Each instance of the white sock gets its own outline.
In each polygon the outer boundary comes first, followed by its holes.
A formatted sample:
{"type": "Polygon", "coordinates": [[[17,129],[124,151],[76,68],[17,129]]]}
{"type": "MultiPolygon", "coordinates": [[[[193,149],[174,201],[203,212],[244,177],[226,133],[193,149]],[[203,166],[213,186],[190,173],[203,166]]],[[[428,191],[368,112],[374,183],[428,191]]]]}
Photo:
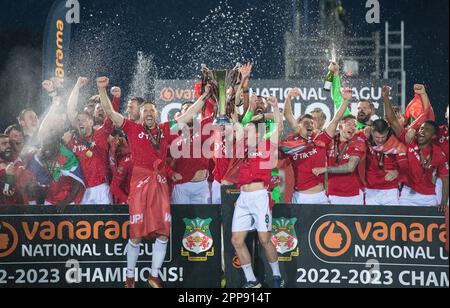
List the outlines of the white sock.
{"type": "Polygon", "coordinates": [[[127,278],[134,278],[135,276],[135,272],[136,266],[140,251],[140,245],[136,245],[129,241],[127,247],[126,246],[127,258],[127,278]]]}
{"type": "Polygon", "coordinates": [[[241,267],[243,270],[245,274],[247,282],[255,282],[257,280],[255,276],[253,271],[251,263],[247,265],[242,265],[241,267]]]}
{"type": "Polygon", "coordinates": [[[151,276],[155,278],[159,277],[159,271],[161,268],[163,264],[166,254],[168,241],[164,242],[158,239],[156,239],[154,246],[153,244],[152,261],[152,265],[151,276]]]}
{"type": "Polygon", "coordinates": [[[273,263],[269,263],[272,269],[273,275],[274,276],[282,277],[281,276],[279,265],[279,261],[273,263]]]}

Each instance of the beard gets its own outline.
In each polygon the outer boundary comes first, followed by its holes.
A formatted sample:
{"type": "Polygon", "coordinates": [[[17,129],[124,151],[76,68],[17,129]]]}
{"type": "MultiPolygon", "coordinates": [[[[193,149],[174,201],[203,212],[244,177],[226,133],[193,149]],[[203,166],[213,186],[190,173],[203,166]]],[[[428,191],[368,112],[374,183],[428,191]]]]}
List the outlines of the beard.
{"type": "Polygon", "coordinates": [[[358,120],[359,122],[364,124],[369,122],[371,120],[371,116],[370,115],[366,115],[366,114],[361,113],[359,114],[358,115],[358,120]]]}
{"type": "Polygon", "coordinates": [[[0,159],[2,159],[2,160],[7,162],[11,162],[12,156],[12,152],[10,151],[4,151],[6,152],[1,152],[0,155],[0,159]]]}
{"type": "Polygon", "coordinates": [[[104,124],[105,116],[101,114],[99,115],[98,116],[94,118],[94,125],[96,126],[100,126],[104,124]]]}

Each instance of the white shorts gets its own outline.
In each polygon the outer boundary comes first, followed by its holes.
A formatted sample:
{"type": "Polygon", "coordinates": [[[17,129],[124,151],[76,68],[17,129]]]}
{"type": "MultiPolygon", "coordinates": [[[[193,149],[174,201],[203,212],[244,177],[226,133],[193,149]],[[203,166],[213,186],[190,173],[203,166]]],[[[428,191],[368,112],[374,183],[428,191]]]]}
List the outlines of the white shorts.
{"type": "MultiPolygon", "coordinates": [[[[436,195],[438,203],[439,204],[441,204],[442,198],[442,188],[443,184],[441,179],[439,177],[436,182],[436,195]]],[[[447,204],[448,206],[449,202],[447,199],[447,204]]]]}
{"type": "Polygon", "coordinates": [[[397,189],[389,189],[385,190],[371,189],[366,188],[365,191],[365,205],[374,206],[396,206],[400,204],[399,201],[399,190],[397,189]]]}
{"type": "Polygon", "coordinates": [[[292,204],[303,205],[328,205],[330,204],[329,200],[324,191],[319,193],[313,194],[305,194],[298,192],[294,192],[294,194],[292,198],[292,204]]]}
{"type": "Polygon", "coordinates": [[[425,206],[423,207],[437,206],[439,203],[436,195],[424,195],[416,192],[411,188],[405,185],[401,193],[400,201],[400,205],[405,206],[425,206]]]}
{"type": "Polygon", "coordinates": [[[272,215],[269,202],[269,194],[267,190],[260,190],[253,192],[241,192],[239,199],[237,201],[233,217],[232,228],[232,232],[246,232],[256,230],[261,233],[267,232],[271,232],[272,228],[272,215]]]}
{"type": "Polygon", "coordinates": [[[87,188],[81,202],[81,204],[86,205],[111,205],[113,202],[112,195],[110,191],[110,186],[105,183],[91,188],[87,188]]]}
{"type": "Polygon", "coordinates": [[[222,204],[221,197],[221,188],[222,188],[220,183],[216,181],[214,181],[211,188],[211,192],[212,204],[216,205],[220,205],[222,204]]]}
{"type": "Polygon", "coordinates": [[[360,194],[356,196],[348,197],[333,196],[331,195],[329,196],[330,204],[333,205],[358,205],[363,206],[364,204],[364,193],[360,190],[360,194]]]}
{"type": "Polygon", "coordinates": [[[187,182],[189,183],[175,185],[172,195],[172,199],[171,203],[181,205],[201,205],[208,204],[210,199],[210,193],[209,184],[207,180],[200,182],[187,182]]]}

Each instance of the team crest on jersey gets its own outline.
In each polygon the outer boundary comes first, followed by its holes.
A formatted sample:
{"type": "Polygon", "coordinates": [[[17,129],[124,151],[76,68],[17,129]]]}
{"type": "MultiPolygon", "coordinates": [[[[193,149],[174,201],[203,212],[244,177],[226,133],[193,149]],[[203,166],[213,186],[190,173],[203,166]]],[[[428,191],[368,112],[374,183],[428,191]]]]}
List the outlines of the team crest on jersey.
{"type": "Polygon", "coordinates": [[[210,227],[212,220],[211,218],[206,219],[202,219],[198,218],[193,219],[183,218],[186,228],[182,242],[183,246],[181,249],[181,254],[183,257],[187,257],[189,261],[196,262],[203,262],[207,261],[209,257],[215,256],[214,247],[213,248],[214,241],[210,229],[210,227]]]}
{"type": "Polygon", "coordinates": [[[295,225],[297,222],[297,218],[286,218],[282,217],[282,218],[273,219],[272,236],[272,241],[276,248],[278,253],[280,254],[279,261],[284,262],[291,262],[293,257],[299,257],[300,251],[298,245],[298,240],[295,229],[295,225]]]}

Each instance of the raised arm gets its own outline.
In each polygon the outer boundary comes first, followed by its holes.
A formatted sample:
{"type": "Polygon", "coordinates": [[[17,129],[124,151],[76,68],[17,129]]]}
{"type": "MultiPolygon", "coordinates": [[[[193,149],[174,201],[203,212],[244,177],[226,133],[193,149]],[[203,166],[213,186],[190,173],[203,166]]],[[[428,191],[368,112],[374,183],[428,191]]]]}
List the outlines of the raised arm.
{"type": "Polygon", "coordinates": [[[326,129],[327,134],[333,138],[336,133],[337,128],[339,124],[339,123],[345,114],[350,100],[351,100],[352,96],[352,89],[348,88],[346,88],[341,90],[341,94],[343,98],[343,101],[340,107],[333,118],[331,122],[326,129]]]}
{"type": "Polygon", "coordinates": [[[424,114],[428,114],[430,111],[430,106],[431,106],[429,98],[424,85],[419,84],[415,84],[414,86],[414,90],[415,94],[419,95],[421,99],[423,107],[423,110],[424,114]]]}
{"type": "Polygon", "coordinates": [[[383,86],[382,92],[382,96],[384,104],[385,115],[385,119],[390,125],[396,135],[399,135],[403,129],[403,128],[397,118],[390,99],[390,94],[391,88],[388,86],[383,86]]]}
{"type": "Polygon", "coordinates": [[[63,129],[65,119],[61,110],[61,99],[57,92],[57,80],[47,80],[42,83],[43,90],[44,89],[52,99],[52,104],[49,110],[43,119],[39,128],[38,134],[41,140],[47,139],[51,135],[63,129]]]}
{"type": "Polygon", "coordinates": [[[241,70],[242,77],[241,86],[242,91],[244,100],[244,114],[246,113],[249,107],[250,103],[249,89],[249,85],[250,77],[252,70],[253,67],[251,63],[247,63],[249,64],[244,65],[241,70]]]}
{"type": "Polygon", "coordinates": [[[97,85],[100,97],[102,107],[104,110],[106,114],[112,121],[116,127],[122,127],[124,122],[124,117],[119,113],[115,111],[109,98],[107,92],[107,88],[109,84],[109,79],[106,77],[101,77],[97,79],[97,85]]]}
{"type": "Polygon", "coordinates": [[[298,88],[294,88],[289,91],[285,101],[284,115],[290,126],[293,131],[297,131],[297,122],[294,116],[292,108],[292,98],[295,97],[299,97],[300,95],[300,91],[298,88]]]}
{"type": "Polygon", "coordinates": [[[210,90],[211,88],[208,84],[205,88],[205,93],[187,110],[185,114],[176,119],[176,121],[180,124],[187,124],[189,123],[201,112],[204,105],[209,96],[210,90]]]}
{"type": "MultiPolygon", "coordinates": [[[[340,66],[335,62],[330,60],[330,64],[329,69],[330,71],[334,72],[334,75],[332,87],[332,99],[334,103],[336,110],[340,109],[341,105],[342,105],[343,99],[341,92],[340,68],[340,66]]],[[[347,108],[346,112],[345,110],[344,116],[350,115],[351,113],[349,109],[347,108]]]]}
{"type": "Polygon", "coordinates": [[[77,115],[77,110],[79,98],[80,89],[86,85],[87,85],[88,81],[88,79],[84,77],[79,77],[76,84],[73,89],[70,95],[67,106],[67,112],[69,120],[71,124],[75,123],[75,122],[77,115]]]}

